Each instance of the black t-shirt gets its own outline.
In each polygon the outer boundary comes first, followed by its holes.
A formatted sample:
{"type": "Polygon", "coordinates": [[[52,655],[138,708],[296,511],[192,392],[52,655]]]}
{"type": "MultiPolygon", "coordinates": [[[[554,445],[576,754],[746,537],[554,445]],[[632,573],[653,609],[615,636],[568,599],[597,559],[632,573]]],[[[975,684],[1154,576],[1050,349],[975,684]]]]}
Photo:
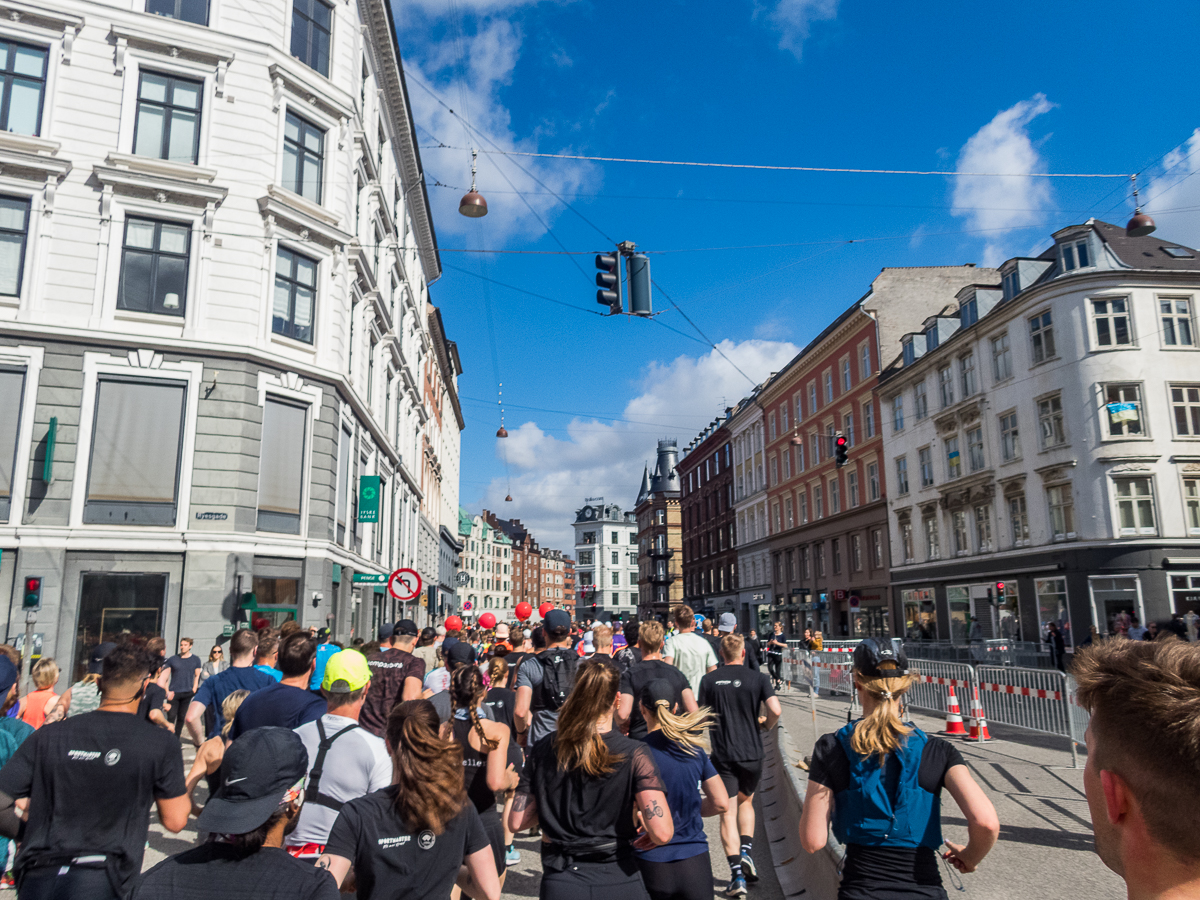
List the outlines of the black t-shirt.
{"type": "MultiPolygon", "coordinates": [[[[875,847],[849,845],[839,898],[843,900],[890,900],[897,897],[945,900],[936,852],[930,847],[875,847]]],[[[835,734],[827,734],[816,742],[810,763],[809,779],[837,793],[850,787],[850,763],[835,734]]],[[[959,749],[941,737],[929,736],[918,768],[918,783],[921,788],[938,796],[944,786],[946,773],[952,766],[966,764],[959,749]]],[[[898,781],[899,771],[897,766],[894,773],[885,773],[885,782],[894,785],[898,781]]]]}
{"type": "Polygon", "coordinates": [[[502,686],[515,690],[516,683],[517,671],[521,663],[532,654],[514,651],[508,654],[505,658],[508,667],[507,672],[507,684],[502,686]]]}
{"type": "Polygon", "coordinates": [[[397,787],[393,785],[349,802],[342,808],[326,842],[326,852],[352,860],[357,880],[357,895],[361,900],[402,897],[406,900],[447,900],[465,857],[490,845],[479,816],[472,804],[467,803],[459,814],[448,823],[442,834],[436,835],[424,828],[414,834],[396,812],[394,802],[397,787]]]}
{"type": "Polygon", "coordinates": [[[613,658],[616,665],[623,673],[633,666],[643,661],[643,651],[638,647],[632,647],[626,646],[615,654],[613,658]]]}
{"type": "Polygon", "coordinates": [[[178,655],[170,657],[165,663],[166,667],[171,670],[171,678],[169,684],[170,691],[174,693],[192,693],[195,682],[195,672],[202,668],[203,662],[197,655],[193,654],[186,659],[178,655]]]}
{"type": "Polygon", "coordinates": [[[113,858],[118,876],[125,885],[140,871],[148,832],[150,807],[153,800],[178,797],[186,792],[180,745],[174,734],[127,713],[98,710],[47,725],[28,737],[0,772],[0,790],[15,798],[30,798],[28,823],[16,862],[16,869],[58,864],[73,857],[103,853],[113,858]]]}
{"type": "Polygon", "coordinates": [[[721,641],[723,636],[719,634],[710,634],[706,632],[697,632],[705,641],[709,643],[713,650],[719,665],[723,662],[721,650],[721,641]]]}
{"type": "Polygon", "coordinates": [[[277,683],[253,692],[244,699],[236,714],[229,736],[232,741],[248,731],[259,727],[274,726],[292,729],[316,720],[327,712],[327,702],[323,697],[303,688],[277,683]]]}
{"type": "Polygon", "coordinates": [[[292,857],[282,848],[263,848],[253,854],[232,845],[210,841],[200,846],[168,858],[141,876],[128,900],[206,900],[215,896],[227,900],[338,900],[340,894],[334,877],[326,870],[292,857]]]}
{"type": "Polygon", "coordinates": [[[592,847],[616,841],[623,853],[637,836],[634,815],[637,791],[656,790],[665,792],[666,788],[649,747],[612,729],[601,736],[611,752],[620,756],[621,760],[609,775],[597,777],[588,776],[579,769],[564,771],[559,767],[556,752],[557,732],[538,740],[530,752],[517,791],[531,795],[536,800],[538,819],[544,834],[553,842],[577,848],[592,847]]]}
{"type": "Polygon", "coordinates": [[[487,692],[484,705],[491,711],[493,719],[497,722],[508,726],[511,735],[515,734],[514,717],[516,698],[516,691],[503,687],[494,687],[487,692]]]}
{"type": "Polygon", "coordinates": [[[786,645],[789,639],[786,633],[775,634],[773,633],[766,638],[767,653],[771,656],[781,656],[785,647],[777,646],[774,642],[779,641],[786,645]]]}
{"type": "Polygon", "coordinates": [[[155,682],[148,682],[138,708],[137,714],[139,718],[149,721],[150,712],[156,710],[165,715],[163,707],[167,700],[167,692],[155,682]]]}
{"type": "Polygon", "coordinates": [[[373,734],[383,738],[388,717],[393,707],[401,701],[405,679],[412,677],[423,683],[426,674],[424,660],[398,648],[387,648],[371,654],[366,658],[371,671],[371,680],[366,699],[361,709],[360,724],[373,734]]]}
{"type": "Polygon", "coordinates": [[[675,690],[674,702],[680,705],[677,711],[683,712],[683,691],[691,688],[689,682],[680,670],[660,660],[650,660],[641,662],[631,667],[620,677],[620,693],[633,697],[633,704],[629,722],[629,737],[638,740],[644,738],[649,731],[641,713],[639,700],[642,690],[652,681],[659,679],[669,682],[675,690]]]}
{"type": "Polygon", "coordinates": [[[763,758],[763,750],[758,720],[762,703],[775,695],[769,676],[740,665],[723,665],[701,678],[698,705],[710,707],[716,715],[716,721],[710,732],[712,747],[710,756],[714,761],[729,762],[753,762],[763,758]]]}

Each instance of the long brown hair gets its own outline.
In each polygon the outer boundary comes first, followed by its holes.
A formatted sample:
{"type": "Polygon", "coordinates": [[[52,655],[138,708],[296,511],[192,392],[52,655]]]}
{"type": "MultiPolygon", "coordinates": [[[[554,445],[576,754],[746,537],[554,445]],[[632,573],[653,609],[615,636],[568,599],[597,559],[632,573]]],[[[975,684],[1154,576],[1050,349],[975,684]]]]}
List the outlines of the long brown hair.
{"type": "Polygon", "coordinates": [[[505,659],[500,656],[495,656],[488,662],[488,675],[490,682],[493,687],[504,687],[507,680],[508,670],[508,665],[505,659]]]}
{"type": "Polygon", "coordinates": [[[429,700],[419,699],[400,703],[393,708],[388,718],[386,730],[387,745],[392,755],[396,792],[395,811],[413,832],[426,828],[440,835],[448,824],[463,808],[467,799],[464,783],[462,763],[462,750],[455,742],[442,740],[439,735],[440,722],[435,708],[429,700]]]}
{"type": "Polygon", "coordinates": [[[481,673],[475,665],[466,665],[456,669],[452,675],[450,691],[455,709],[466,709],[472,727],[478,735],[482,751],[486,753],[497,748],[498,743],[488,739],[478,716],[478,709],[486,694],[481,673]]]}
{"type": "MultiPolygon", "coordinates": [[[[851,749],[863,756],[877,756],[881,766],[887,754],[899,748],[903,741],[914,729],[904,723],[900,716],[900,698],[909,688],[913,682],[913,675],[897,675],[893,677],[870,677],[856,669],[853,674],[856,684],[875,699],[876,705],[873,711],[861,719],[855,726],[851,740],[851,749]]],[[[895,664],[888,660],[879,664],[879,669],[895,668],[895,664]]]]}
{"type": "Polygon", "coordinates": [[[620,674],[614,667],[604,662],[596,661],[579,665],[575,683],[559,712],[556,735],[556,751],[558,764],[561,770],[582,769],[586,775],[594,777],[610,774],[624,758],[610,751],[598,731],[596,725],[601,716],[612,709],[619,687],[620,674]]]}

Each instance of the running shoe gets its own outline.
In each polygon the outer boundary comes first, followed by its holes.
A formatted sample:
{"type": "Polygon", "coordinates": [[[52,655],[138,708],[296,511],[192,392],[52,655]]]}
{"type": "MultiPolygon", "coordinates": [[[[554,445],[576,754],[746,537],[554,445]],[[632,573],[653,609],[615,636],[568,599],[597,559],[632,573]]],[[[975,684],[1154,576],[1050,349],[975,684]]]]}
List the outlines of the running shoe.
{"type": "Polygon", "coordinates": [[[749,883],[753,883],[759,881],[754,862],[749,854],[743,853],[740,858],[741,867],[745,881],[749,883]]]}
{"type": "Polygon", "coordinates": [[[513,847],[506,850],[505,861],[507,867],[512,867],[517,865],[520,863],[521,857],[520,851],[513,847]]]}
{"type": "Polygon", "coordinates": [[[745,877],[738,876],[731,879],[728,887],[725,892],[725,896],[731,898],[743,896],[747,895],[747,886],[745,877]]]}

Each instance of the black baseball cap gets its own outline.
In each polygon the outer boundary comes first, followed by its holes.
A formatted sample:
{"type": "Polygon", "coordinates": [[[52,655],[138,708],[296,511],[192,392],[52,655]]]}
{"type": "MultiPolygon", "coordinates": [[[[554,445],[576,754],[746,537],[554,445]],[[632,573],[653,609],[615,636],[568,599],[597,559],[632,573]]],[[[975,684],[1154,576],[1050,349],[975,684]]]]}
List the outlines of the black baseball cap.
{"type": "Polygon", "coordinates": [[[673,709],[677,702],[675,689],[666,679],[654,679],[647,683],[643,688],[639,696],[639,702],[649,710],[654,711],[658,700],[666,701],[669,708],[673,709]]]}
{"type": "Polygon", "coordinates": [[[460,640],[453,644],[445,653],[446,657],[447,663],[464,664],[474,664],[476,660],[476,656],[474,648],[468,643],[460,640]]]}
{"type": "Polygon", "coordinates": [[[105,657],[115,649],[117,645],[113,642],[102,642],[94,647],[90,652],[87,666],[88,674],[101,674],[105,657]]]}
{"type": "Polygon", "coordinates": [[[389,623],[384,623],[379,628],[377,634],[377,640],[382,641],[392,639],[394,632],[394,626],[389,623]]]}
{"type": "Polygon", "coordinates": [[[204,807],[195,825],[199,831],[220,834],[245,834],[253,831],[265,823],[295,788],[301,787],[308,771],[308,753],[300,737],[288,728],[265,726],[250,730],[235,740],[225,752],[221,766],[224,782],[204,807]]]}
{"type": "Polygon", "coordinates": [[[554,609],[547,612],[543,620],[543,625],[547,631],[569,630],[572,625],[570,615],[564,610],[558,609],[554,609]]]}
{"type": "Polygon", "coordinates": [[[874,638],[865,638],[853,651],[853,667],[870,678],[903,676],[908,674],[908,661],[903,648],[895,648],[891,642],[874,638]],[[881,671],[880,666],[885,662],[892,663],[896,666],[881,671]]]}
{"type": "Polygon", "coordinates": [[[396,622],[393,627],[393,636],[418,636],[420,633],[420,629],[413,620],[404,619],[396,622]]]}

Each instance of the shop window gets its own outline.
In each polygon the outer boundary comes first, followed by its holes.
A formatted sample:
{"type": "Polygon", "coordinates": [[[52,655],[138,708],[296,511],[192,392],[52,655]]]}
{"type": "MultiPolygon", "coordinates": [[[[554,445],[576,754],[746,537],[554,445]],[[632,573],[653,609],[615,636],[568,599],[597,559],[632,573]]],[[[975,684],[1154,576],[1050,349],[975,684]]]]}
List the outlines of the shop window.
{"type": "Polygon", "coordinates": [[[1040,635],[1045,638],[1050,622],[1057,624],[1065,642],[1067,648],[1073,648],[1074,644],[1067,599],[1066,578],[1050,578],[1035,580],[1035,589],[1038,606],[1040,635]]]}
{"type": "Polygon", "coordinates": [[[1133,576],[1127,577],[1089,577],[1089,585],[1094,606],[1094,620],[1101,635],[1117,635],[1126,636],[1135,619],[1140,622],[1139,610],[1140,608],[1137,578],[1133,576]]]}
{"type": "Polygon", "coordinates": [[[151,638],[161,636],[164,610],[169,579],[167,573],[115,573],[83,572],[80,578],[80,595],[72,683],[81,679],[87,674],[87,665],[92,652],[99,643],[125,641],[135,645],[142,645],[151,638]]]}

